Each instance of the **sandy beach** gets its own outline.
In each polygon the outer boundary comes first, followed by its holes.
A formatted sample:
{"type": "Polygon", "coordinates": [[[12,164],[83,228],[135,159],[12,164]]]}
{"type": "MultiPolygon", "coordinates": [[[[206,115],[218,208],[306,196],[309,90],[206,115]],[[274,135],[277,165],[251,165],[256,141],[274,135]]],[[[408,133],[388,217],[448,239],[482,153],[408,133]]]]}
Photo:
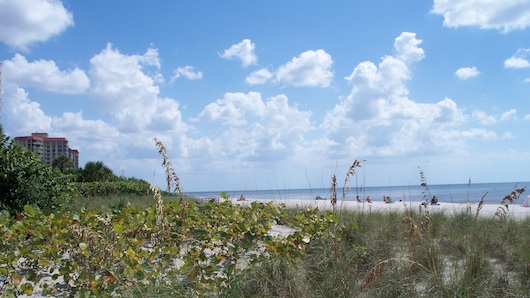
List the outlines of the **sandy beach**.
{"type": "MultiPolygon", "coordinates": [[[[342,201],[338,200],[336,206],[337,209],[343,208],[349,210],[354,210],[362,212],[399,212],[407,210],[413,210],[417,212],[423,211],[424,206],[420,208],[420,202],[397,202],[388,204],[383,202],[361,203],[354,201],[342,201]]],[[[242,201],[233,200],[234,203],[244,205],[249,204],[253,201],[262,202],[272,202],[276,204],[284,204],[289,207],[309,208],[308,207],[323,209],[331,209],[331,204],[329,200],[283,200],[279,199],[273,200],[265,200],[254,199],[250,200],[242,201]]],[[[437,205],[427,205],[429,212],[443,212],[447,214],[465,212],[470,212],[473,216],[476,214],[478,203],[444,203],[442,202],[437,205]]],[[[508,211],[506,214],[508,218],[516,218],[518,219],[530,217],[530,207],[522,207],[520,203],[508,205],[508,211]]],[[[497,210],[501,205],[497,204],[483,204],[478,216],[486,217],[489,216],[494,217],[497,210]]]]}

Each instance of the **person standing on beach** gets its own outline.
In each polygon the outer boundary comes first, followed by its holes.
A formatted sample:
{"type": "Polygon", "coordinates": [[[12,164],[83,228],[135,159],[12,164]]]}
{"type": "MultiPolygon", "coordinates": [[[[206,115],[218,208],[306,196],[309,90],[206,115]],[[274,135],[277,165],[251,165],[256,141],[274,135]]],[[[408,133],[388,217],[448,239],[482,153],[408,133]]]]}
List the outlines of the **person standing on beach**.
{"type": "Polygon", "coordinates": [[[438,198],[435,196],[433,196],[431,200],[431,205],[438,205],[438,198]]]}

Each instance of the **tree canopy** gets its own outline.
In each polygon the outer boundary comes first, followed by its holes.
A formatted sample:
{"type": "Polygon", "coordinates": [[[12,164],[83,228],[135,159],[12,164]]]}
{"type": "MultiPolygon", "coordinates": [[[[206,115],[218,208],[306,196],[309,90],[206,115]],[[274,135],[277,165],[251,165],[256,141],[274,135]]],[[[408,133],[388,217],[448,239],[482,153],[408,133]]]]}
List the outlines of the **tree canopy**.
{"type": "Polygon", "coordinates": [[[86,162],[84,169],[80,170],[81,180],[83,182],[98,182],[111,181],[115,179],[116,177],[111,169],[105,165],[102,161],[95,162],[86,162]]]}
{"type": "Polygon", "coordinates": [[[52,167],[55,168],[59,169],[61,172],[65,172],[69,170],[73,169],[73,164],[71,160],[68,156],[62,154],[58,156],[58,157],[54,159],[52,163],[52,167]]]}

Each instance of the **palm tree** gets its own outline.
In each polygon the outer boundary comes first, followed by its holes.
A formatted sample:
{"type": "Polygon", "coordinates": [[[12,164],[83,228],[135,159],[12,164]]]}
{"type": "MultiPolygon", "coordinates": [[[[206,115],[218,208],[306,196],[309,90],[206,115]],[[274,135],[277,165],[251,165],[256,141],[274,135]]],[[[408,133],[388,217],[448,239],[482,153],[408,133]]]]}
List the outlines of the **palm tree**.
{"type": "Polygon", "coordinates": [[[52,165],[53,168],[57,168],[62,172],[64,172],[73,169],[73,164],[71,160],[68,156],[62,154],[53,160],[52,165]]]}

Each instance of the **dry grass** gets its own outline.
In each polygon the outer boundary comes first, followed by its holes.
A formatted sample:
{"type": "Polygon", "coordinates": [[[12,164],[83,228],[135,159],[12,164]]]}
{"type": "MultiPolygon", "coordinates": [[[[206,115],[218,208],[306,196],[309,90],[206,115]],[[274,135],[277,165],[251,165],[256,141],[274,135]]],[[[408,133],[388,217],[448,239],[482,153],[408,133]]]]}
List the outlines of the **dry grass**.
{"type": "Polygon", "coordinates": [[[406,236],[409,243],[411,239],[416,239],[421,237],[420,231],[419,231],[418,227],[415,222],[411,217],[408,216],[404,218],[403,219],[402,223],[406,225],[406,236]]]}
{"type": "MultiPolygon", "coordinates": [[[[363,160],[364,161],[355,160],[352,164],[348,170],[345,178],[344,183],[342,190],[342,200],[344,201],[346,198],[346,190],[349,190],[349,185],[350,176],[352,176],[353,177],[356,173],[356,168],[361,168],[361,163],[365,161],[363,160]]],[[[356,198],[358,202],[361,202],[358,196],[356,198]]]]}
{"type": "Polygon", "coordinates": [[[175,171],[171,161],[168,156],[167,150],[161,141],[155,138],[154,140],[157,148],[159,149],[159,153],[162,155],[163,159],[162,165],[165,171],[167,184],[167,192],[171,192],[173,184],[174,186],[174,191],[178,194],[182,194],[182,189],[180,184],[180,180],[175,171]]]}
{"type": "Polygon", "coordinates": [[[475,214],[474,221],[476,223],[481,209],[482,209],[484,203],[484,199],[488,193],[487,191],[482,197],[478,204],[475,214]]]}
{"type": "Polygon", "coordinates": [[[513,204],[517,201],[521,194],[525,192],[526,186],[521,188],[513,190],[509,195],[506,195],[501,201],[500,205],[497,209],[495,215],[497,217],[500,219],[505,219],[507,214],[509,210],[509,204],[513,204]]]}
{"type": "Polygon", "coordinates": [[[360,293],[372,285],[378,282],[381,276],[383,275],[385,268],[389,261],[388,260],[384,260],[379,263],[370,270],[365,277],[362,282],[359,288],[360,293]]]}
{"type": "Polygon", "coordinates": [[[333,208],[333,211],[335,211],[335,207],[337,202],[337,197],[336,190],[337,184],[336,179],[336,175],[333,175],[332,177],[331,190],[331,194],[330,201],[333,208]]]}

